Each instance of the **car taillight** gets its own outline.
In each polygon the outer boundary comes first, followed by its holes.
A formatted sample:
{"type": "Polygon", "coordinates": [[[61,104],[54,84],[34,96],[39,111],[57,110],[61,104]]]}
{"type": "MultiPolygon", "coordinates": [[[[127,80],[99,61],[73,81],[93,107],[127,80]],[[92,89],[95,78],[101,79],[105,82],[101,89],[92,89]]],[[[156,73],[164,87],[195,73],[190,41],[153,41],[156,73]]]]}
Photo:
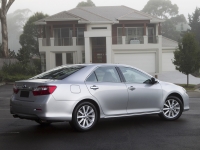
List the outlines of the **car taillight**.
{"type": "Polygon", "coordinates": [[[13,87],[13,91],[16,95],[19,91],[19,88],[18,90],[16,84],[14,84],[13,87]]]}
{"type": "Polygon", "coordinates": [[[53,93],[57,87],[58,86],[40,86],[36,88],[32,91],[34,96],[44,95],[48,95],[53,93]]]}

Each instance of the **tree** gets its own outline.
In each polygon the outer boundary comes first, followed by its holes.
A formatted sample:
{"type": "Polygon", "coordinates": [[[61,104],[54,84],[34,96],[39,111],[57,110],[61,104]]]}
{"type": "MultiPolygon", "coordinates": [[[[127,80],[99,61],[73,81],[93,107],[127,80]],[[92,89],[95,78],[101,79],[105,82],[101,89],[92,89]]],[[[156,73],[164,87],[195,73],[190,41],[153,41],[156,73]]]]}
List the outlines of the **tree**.
{"type": "Polygon", "coordinates": [[[196,8],[193,14],[191,15],[189,15],[189,24],[191,28],[191,32],[194,33],[199,44],[200,44],[200,8],[196,8]]]}
{"type": "Polygon", "coordinates": [[[80,1],[76,7],[82,7],[95,6],[95,4],[91,1],[93,0],[87,0],[87,2],[82,1],[81,3],[80,1]]]}
{"type": "Polygon", "coordinates": [[[37,12],[37,13],[34,14],[34,15],[30,17],[26,23],[23,28],[23,34],[21,34],[20,39],[20,41],[19,41],[22,47],[22,49],[26,49],[30,55],[30,57],[34,55],[40,56],[39,55],[39,47],[37,39],[39,34],[40,34],[38,30],[36,25],[33,23],[48,16],[49,15],[45,14],[37,12]]]}
{"type": "Polygon", "coordinates": [[[166,19],[170,17],[175,16],[178,14],[178,6],[175,4],[173,5],[170,0],[149,0],[145,6],[142,11],[152,15],[155,16],[156,16],[162,19],[166,19]]]}
{"type": "Polygon", "coordinates": [[[10,7],[13,3],[16,0],[9,0],[7,3],[7,0],[1,0],[0,16],[2,33],[2,46],[4,53],[4,57],[6,57],[7,58],[9,54],[8,53],[8,37],[7,26],[7,22],[6,18],[7,18],[6,16],[8,11],[10,7]]]}
{"type": "Polygon", "coordinates": [[[173,64],[175,65],[176,69],[177,70],[187,75],[187,87],[189,83],[189,74],[193,73],[194,72],[198,69],[199,69],[199,62],[200,56],[199,58],[200,50],[196,40],[194,34],[190,33],[186,33],[183,37],[181,42],[179,43],[179,47],[174,53],[174,60],[172,60],[173,64]]]}
{"type": "MultiPolygon", "coordinates": [[[[8,50],[8,54],[9,54],[7,58],[16,58],[16,53],[15,55],[14,49],[12,52],[9,48],[8,50]]],[[[2,48],[2,44],[0,44],[0,58],[4,58],[4,52],[2,48]]]]}
{"type": "Polygon", "coordinates": [[[176,31],[175,25],[174,25],[172,20],[171,19],[167,19],[163,24],[162,22],[162,35],[170,39],[177,41],[180,39],[180,32],[178,31],[176,31]]]}

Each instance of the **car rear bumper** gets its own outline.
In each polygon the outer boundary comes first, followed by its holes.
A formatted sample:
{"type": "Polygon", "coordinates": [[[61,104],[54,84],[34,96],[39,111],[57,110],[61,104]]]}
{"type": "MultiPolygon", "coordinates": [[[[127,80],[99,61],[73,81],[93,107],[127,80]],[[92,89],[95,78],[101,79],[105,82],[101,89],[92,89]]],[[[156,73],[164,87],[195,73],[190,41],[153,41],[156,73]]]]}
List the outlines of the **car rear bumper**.
{"type": "Polygon", "coordinates": [[[75,101],[55,101],[55,99],[51,96],[46,100],[44,101],[38,102],[31,102],[16,100],[14,96],[10,98],[10,113],[14,115],[16,117],[18,117],[22,119],[36,120],[40,119],[39,120],[58,121],[71,121],[72,117],[73,108],[77,102],[75,101]]]}

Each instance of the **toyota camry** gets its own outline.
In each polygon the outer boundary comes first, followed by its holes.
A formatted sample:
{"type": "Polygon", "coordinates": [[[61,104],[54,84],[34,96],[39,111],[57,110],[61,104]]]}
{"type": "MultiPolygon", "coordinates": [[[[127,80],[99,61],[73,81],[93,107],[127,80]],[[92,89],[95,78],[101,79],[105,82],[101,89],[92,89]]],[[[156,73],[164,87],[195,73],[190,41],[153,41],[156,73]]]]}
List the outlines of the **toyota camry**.
{"type": "Polygon", "coordinates": [[[112,64],[79,64],[75,65],[64,65],[45,72],[26,80],[16,81],[13,87],[13,94],[10,101],[10,111],[13,116],[22,119],[32,120],[42,125],[48,125],[54,122],[60,122],[65,121],[69,122],[72,127],[79,131],[86,131],[94,127],[100,118],[106,118],[132,116],[136,115],[157,114],[163,119],[171,121],[176,120],[181,116],[183,111],[189,110],[189,99],[185,89],[175,84],[164,82],[154,78],[150,75],[141,70],[128,65],[112,64]]]}

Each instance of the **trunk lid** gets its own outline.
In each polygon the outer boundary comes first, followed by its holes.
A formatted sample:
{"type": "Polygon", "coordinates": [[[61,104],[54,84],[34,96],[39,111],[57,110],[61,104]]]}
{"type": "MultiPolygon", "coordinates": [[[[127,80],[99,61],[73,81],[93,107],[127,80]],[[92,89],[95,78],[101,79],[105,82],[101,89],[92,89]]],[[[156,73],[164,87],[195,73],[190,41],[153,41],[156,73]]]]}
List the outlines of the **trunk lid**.
{"type": "MultiPolygon", "coordinates": [[[[48,85],[46,84],[55,82],[55,80],[47,79],[28,79],[30,80],[26,80],[16,81],[15,84],[16,88],[19,90],[17,94],[15,94],[16,101],[17,100],[30,102],[34,102],[38,97],[39,99],[39,96],[34,96],[32,92],[33,90],[39,86],[48,85]]],[[[49,95],[44,95],[47,96],[49,95]]]]}

